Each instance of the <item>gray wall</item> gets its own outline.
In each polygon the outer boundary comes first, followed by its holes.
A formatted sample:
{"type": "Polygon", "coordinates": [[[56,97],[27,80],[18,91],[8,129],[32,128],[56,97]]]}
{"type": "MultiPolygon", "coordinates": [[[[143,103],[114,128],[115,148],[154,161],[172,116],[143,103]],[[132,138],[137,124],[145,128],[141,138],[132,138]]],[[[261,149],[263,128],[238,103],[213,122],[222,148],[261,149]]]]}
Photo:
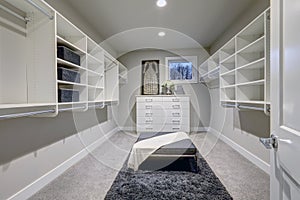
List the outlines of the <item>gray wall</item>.
{"type": "MultiPolygon", "coordinates": [[[[118,125],[128,130],[135,130],[136,124],[136,119],[135,96],[141,94],[140,85],[141,87],[141,61],[144,60],[152,60],[152,59],[160,61],[160,83],[166,80],[165,73],[165,57],[176,56],[180,55],[183,56],[198,56],[198,63],[200,63],[207,58],[207,54],[205,50],[199,49],[183,49],[170,52],[162,50],[140,50],[131,52],[126,54],[119,58],[120,62],[127,66],[128,70],[128,84],[120,86],[120,103],[118,107],[118,112],[114,112],[116,116],[115,118],[118,118],[118,125]]],[[[191,95],[191,128],[205,127],[209,127],[210,115],[210,101],[208,89],[203,85],[198,83],[196,84],[183,84],[182,87],[186,94],[191,95]]]]}
{"type": "Polygon", "coordinates": [[[225,108],[220,105],[220,94],[219,89],[210,89],[211,101],[211,116],[210,127],[222,134],[251,153],[267,163],[269,163],[269,151],[265,149],[258,139],[260,137],[269,137],[270,133],[270,117],[264,114],[264,112],[258,111],[238,111],[237,109],[229,108],[225,108]]]}
{"type": "Polygon", "coordinates": [[[211,45],[210,50],[211,55],[215,52],[239,32],[248,24],[260,14],[270,6],[270,0],[255,0],[255,3],[250,7],[242,13],[242,15],[237,18],[231,26],[227,28],[225,32],[211,45]]]}

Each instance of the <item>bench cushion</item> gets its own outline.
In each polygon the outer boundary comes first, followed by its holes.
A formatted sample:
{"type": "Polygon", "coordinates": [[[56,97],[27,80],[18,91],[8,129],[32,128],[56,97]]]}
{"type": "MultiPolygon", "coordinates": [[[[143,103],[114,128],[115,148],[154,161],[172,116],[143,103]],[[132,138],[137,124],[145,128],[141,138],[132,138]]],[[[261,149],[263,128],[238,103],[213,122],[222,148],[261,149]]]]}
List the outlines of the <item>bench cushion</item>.
{"type": "MultiPolygon", "coordinates": [[[[154,154],[157,155],[195,155],[197,151],[196,147],[195,146],[190,139],[186,139],[178,142],[175,142],[171,144],[165,145],[158,149],[154,154]]],[[[161,135],[168,134],[168,133],[163,132],[159,132],[157,133],[141,133],[137,141],[138,142],[143,140],[161,135]]]]}

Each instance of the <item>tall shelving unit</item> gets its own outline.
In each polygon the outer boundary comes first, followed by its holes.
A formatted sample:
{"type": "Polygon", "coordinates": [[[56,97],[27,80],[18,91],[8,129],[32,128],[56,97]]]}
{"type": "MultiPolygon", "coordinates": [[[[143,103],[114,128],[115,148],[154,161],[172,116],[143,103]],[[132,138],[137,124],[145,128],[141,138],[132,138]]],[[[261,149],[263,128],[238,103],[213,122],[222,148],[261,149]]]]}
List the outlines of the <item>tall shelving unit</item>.
{"type": "Polygon", "coordinates": [[[266,114],[269,114],[270,100],[270,76],[269,72],[270,68],[269,62],[270,58],[269,52],[270,46],[270,28],[269,9],[268,9],[256,18],[233,38],[220,49],[220,64],[221,68],[220,79],[220,97],[221,103],[232,105],[239,107],[256,105],[254,106],[263,108],[266,114]]]}
{"type": "MultiPolygon", "coordinates": [[[[12,11],[10,12],[3,10],[5,15],[0,17],[5,26],[0,26],[0,43],[5,49],[1,50],[0,59],[1,63],[0,68],[1,72],[0,77],[0,119],[9,118],[11,115],[15,117],[20,116],[31,116],[30,112],[40,111],[45,117],[56,116],[59,111],[73,110],[74,111],[86,111],[90,105],[105,105],[112,101],[119,101],[118,93],[110,93],[111,89],[118,90],[116,84],[119,80],[119,62],[115,59],[100,46],[58,12],[42,0],[23,1],[17,0],[7,0],[0,3],[3,6],[12,11]],[[58,57],[57,46],[64,46],[80,56],[80,64],[75,64],[64,59],[58,57]],[[74,90],[79,92],[79,100],[63,102],[58,102],[58,89],[74,90]],[[58,78],[58,69],[62,67],[67,70],[78,73],[80,77],[80,82],[75,82],[65,81],[58,78]],[[114,66],[106,70],[105,55],[113,60],[114,66]]],[[[122,77],[126,78],[124,73],[122,77]]]]}
{"type": "Polygon", "coordinates": [[[218,51],[215,53],[199,66],[199,71],[198,69],[200,76],[200,80],[198,81],[202,82],[209,83],[219,78],[219,72],[220,68],[219,63],[219,51],[218,51]]]}
{"type": "Polygon", "coordinates": [[[79,91],[79,102],[57,102],[60,108],[64,108],[78,104],[75,106],[82,106],[82,109],[78,110],[86,110],[86,106],[88,98],[88,94],[87,75],[88,74],[87,67],[87,39],[86,35],[82,32],[65,18],[61,14],[56,13],[55,17],[56,21],[56,43],[57,47],[60,46],[64,46],[68,48],[80,56],[80,65],[74,64],[60,58],[56,55],[57,62],[57,66],[63,66],[64,68],[71,69],[77,71],[80,75],[80,83],[77,83],[59,80],[57,78],[57,89],[65,89],[79,91]]]}
{"type": "Polygon", "coordinates": [[[245,108],[255,108],[258,110],[263,110],[268,116],[270,107],[270,35],[270,21],[269,17],[270,13],[270,9],[267,9],[230,40],[215,53],[199,66],[200,82],[205,82],[208,86],[212,81],[219,80],[220,100],[222,104],[230,107],[245,108]]]}

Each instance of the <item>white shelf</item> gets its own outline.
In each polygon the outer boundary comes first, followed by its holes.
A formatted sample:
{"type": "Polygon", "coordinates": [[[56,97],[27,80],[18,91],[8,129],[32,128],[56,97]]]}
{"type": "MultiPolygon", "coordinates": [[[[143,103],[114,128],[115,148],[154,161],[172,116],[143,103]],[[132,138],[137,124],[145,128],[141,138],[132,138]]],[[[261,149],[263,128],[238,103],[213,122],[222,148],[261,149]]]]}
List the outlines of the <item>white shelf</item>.
{"type": "Polygon", "coordinates": [[[224,86],[220,88],[222,89],[235,88],[236,85],[227,85],[229,86],[224,86]]]}
{"type": "Polygon", "coordinates": [[[57,35],[56,38],[57,36],[57,40],[58,46],[60,45],[65,46],[69,48],[75,52],[76,53],[82,55],[86,54],[86,52],[73,44],[60,36],[57,35]]]}
{"type": "Polygon", "coordinates": [[[230,76],[234,75],[236,70],[234,69],[229,71],[228,71],[220,75],[221,76],[230,76]]]}
{"type": "Polygon", "coordinates": [[[265,36],[263,36],[259,38],[245,47],[238,51],[237,53],[253,53],[260,52],[264,51],[264,44],[265,44],[264,42],[265,36]]]}
{"type": "Polygon", "coordinates": [[[237,70],[246,69],[262,69],[264,68],[264,64],[265,58],[261,58],[261,59],[256,60],[252,62],[239,67],[238,69],[237,67],[237,70]]]}
{"type": "Polygon", "coordinates": [[[104,87],[96,86],[88,85],[89,88],[94,89],[104,90],[104,87]]]}
{"type": "Polygon", "coordinates": [[[241,86],[256,85],[264,85],[265,84],[265,80],[259,80],[255,81],[249,82],[237,84],[236,86],[241,86]]]}
{"type": "Polygon", "coordinates": [[[57,63],[60,64],[61,64],[68,67],[75,69],[85,70],[87,69],[80,66],[67,61],[59,58],[57,58],[57,63]]]}
{"type": "Polygon", "coordinates": [[[65,81],[57,80],[58,85],[59,84],[70,85],[82,87],[86,87],[86,84],[77,83],[65,81]]]}

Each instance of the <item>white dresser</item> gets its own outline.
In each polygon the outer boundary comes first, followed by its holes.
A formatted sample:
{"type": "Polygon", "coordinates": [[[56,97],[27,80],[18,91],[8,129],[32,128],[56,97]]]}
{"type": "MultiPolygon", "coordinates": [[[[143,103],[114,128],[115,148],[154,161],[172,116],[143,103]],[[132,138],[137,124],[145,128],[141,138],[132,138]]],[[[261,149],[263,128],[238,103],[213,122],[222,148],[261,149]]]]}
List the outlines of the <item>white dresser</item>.
{"type": "Polygon", "coordinates": [[[137,132],[174,132],[179,131],[190,132],[190,100],[189,96],[183,96],[157,95],[153,96],[136,96],[136,118],[137,132]]]}

